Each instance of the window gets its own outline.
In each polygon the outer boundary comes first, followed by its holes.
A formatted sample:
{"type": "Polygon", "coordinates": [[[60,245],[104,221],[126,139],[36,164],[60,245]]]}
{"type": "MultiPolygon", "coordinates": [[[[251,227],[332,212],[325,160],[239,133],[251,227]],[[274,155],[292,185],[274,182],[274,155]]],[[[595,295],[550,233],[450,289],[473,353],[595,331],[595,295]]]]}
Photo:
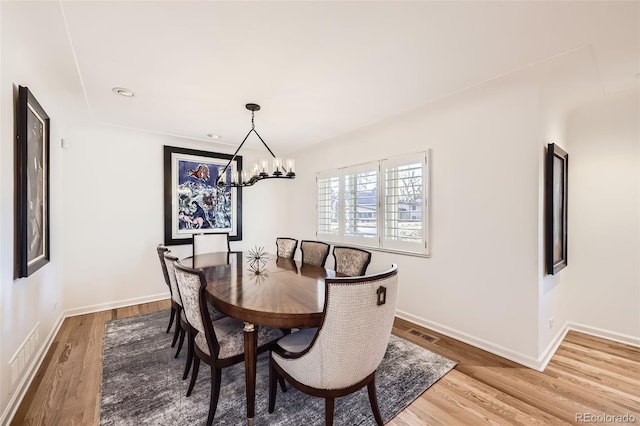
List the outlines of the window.
{"type": "Polygon", "coordinates": [[[428,160],[426,152],[414,154],[379,161],[320,173],[317,178],[317,234],[319,238],[335,242],[340,242],[368,247],[423,254],[427,254],[427,240],[428,160]]]}
{"type": "Polygon", "coordinates": [[[323,235],[328,239],[334,239],[340,235],[340,209],[339,186],[339,175],[329,172],[317,176],[317,233],[323,235]]]}
{"type": "Polygon", "coordinates": [[[359,244],[370,245],[372,241],[378,241],[378,183],[379,165],[377,162],[355,167],[344,169],[342,176],[344,199],[344,230],[343,241],[359,244]]]}

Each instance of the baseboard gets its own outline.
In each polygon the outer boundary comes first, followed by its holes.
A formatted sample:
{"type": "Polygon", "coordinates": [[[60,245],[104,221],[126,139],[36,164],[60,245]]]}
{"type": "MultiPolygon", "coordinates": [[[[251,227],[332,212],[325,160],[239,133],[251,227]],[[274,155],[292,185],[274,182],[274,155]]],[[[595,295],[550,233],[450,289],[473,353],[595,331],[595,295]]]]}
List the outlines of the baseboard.
{"type": "Polygon", "coordinates": [[[143,297],[122,300],[113,302],[105,303],[70,309],[65,311],[65,317],[70,317],[87,314],[113,309],[121,308],[134,305],[153,302],[170,298],[170,293],[167,292],[143,297]]]}
{"type": "Polygon", "coordinates": [[[610,331],[587,325],[570,322],[568,324],[568,329],[597,337],[640,348],[640,337],[638,337],[610,331]]]}
{"type": "Polygon", "coordinates": [[[543,372],[560,346],[569,331],[574,331],[591,335],[600,338],[636,347],[640,347],[640,338],[599,328],[571,322],[567,322],[558,332],[540,356],[536,359],[492,343],[485,340],[474,337],[462,332],[402,311],[397,311],[396,316],[419,325],[468,344],[537,371],[543,372]]]}
{"type": "Polygon", "coordinates": [[[536,359],[526,355],[503,347],[488,341],[471,336],[465,333],[451,328],[416,316],[402,311],[397,311],[396,316],[442,334],[473,346],[532,369],[539,371],[543,371],[542,363],[540,359],[536,359]]]}
{"type": "Polygon", "coordinates": [[[563,327],[559,330],[555,336],[547,346],[538,359],[540,363],[540,369],[537,371],[544,371],[561,344],[569,331],[569,323],[565,323],[563,327]]]}
{"type": "Polygon", "coordinates": [[[25,370],[26,372],[16,388],[6,408],[0,417],[0,425],[7,425],[11,422],[31,383],[50,347],[62,324],[66,318],[81,315],[112,309],[116,309],[139,304],[153,302],[170,298],[169,292],[137,298],[121,300],[121,301],[94,305],[66,310],[62,312],[55,325],[47,336],[45,343],[42,346],[30,365],[25,370]]]}
{"type": "Polygon", "coordinates": [[[47,336],[45,341],[38,351],[37,355],[33,359],[30,365],[25,369],[25,373],[13,393],[12,397],[9,401],[6,408],[0,417],[0,425],[8,425],[16,414],[17,410],[25,395],[33,379],[38,371],[56,336],[65,318],[65,314],[63,311],[47,336]]]}

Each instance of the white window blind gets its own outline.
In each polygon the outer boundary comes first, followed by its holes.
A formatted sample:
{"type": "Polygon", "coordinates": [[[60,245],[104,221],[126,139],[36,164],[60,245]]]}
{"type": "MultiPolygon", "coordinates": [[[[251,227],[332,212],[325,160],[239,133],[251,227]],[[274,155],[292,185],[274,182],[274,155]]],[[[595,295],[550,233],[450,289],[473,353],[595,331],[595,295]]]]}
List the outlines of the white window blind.
{"type": "Polygon", "coordinates": [[[378,186],[379,162],[343,169],[344,207],[344,242],[358,243],[366,245],[378,245],[378,186]]]}
{"type": "Polygon", "coordinates": [[[317,236],[328,241],[419,254],[428,254],[428,160],[427,151],[321,173],[317,177],[317,236]]]}
{"type": "Polygon", "coordinates": [[[324,238],[333,239],[338,238],[340,234],[340,221],[341,217],[340,210],[340,198],[339,194],[340,182],[340,171],[336,170],[317,175],[317,233],[324,238]]]}
{"type": "Polygon", "coordinates": [[[421,153],[382,161],[381,166],[384,183],[384,232],[381,245],[386,248],[410,251],[417,251],[424,252],[426,245],[425,231],[426,205],[425,200],[426,176],[425,172],[426,158],[425,154],[421,153]]]}

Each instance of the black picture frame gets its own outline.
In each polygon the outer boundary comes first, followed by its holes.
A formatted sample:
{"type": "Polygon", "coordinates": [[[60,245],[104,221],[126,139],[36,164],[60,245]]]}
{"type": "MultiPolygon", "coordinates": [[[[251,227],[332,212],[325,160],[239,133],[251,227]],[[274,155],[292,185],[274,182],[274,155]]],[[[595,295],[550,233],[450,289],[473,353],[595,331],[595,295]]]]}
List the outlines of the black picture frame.
{"type": "Polygon", "coordinates": [[[545,237],[546,245],[545,253],[547,274],[555,274],[566,267],[568,262],[567,255],[567,234],[568,188],[568,167],[569,157],[567,152],[555,144],[548,144],[545,165],[545,215],[546,233],[545,237]]]}
{"type": "Polygon", "coordinates": [[[15,156],[16,201],[15,276],[18,278],[30,276],[50,261],[50,249],[49,198],[50,190],[49,179],[50,119],[31,91],[27,87],[19,86],[18,93],[15,156]]]}
{"type": "MultiPolygon", "coordinates": [[[[242,188],[220,187],[216,185],[217,178],[232,157],[232,155],[170,146],[164,146],[164,242],[167,246],[172,245],[191,244],[193,233],[220,232],[228,232],[230,241],[242,241],[242,188]]],[[[242,156],[236,156],[226,173],[225,182],[231,182],[231,173],[242,170],[242,156]]]]}

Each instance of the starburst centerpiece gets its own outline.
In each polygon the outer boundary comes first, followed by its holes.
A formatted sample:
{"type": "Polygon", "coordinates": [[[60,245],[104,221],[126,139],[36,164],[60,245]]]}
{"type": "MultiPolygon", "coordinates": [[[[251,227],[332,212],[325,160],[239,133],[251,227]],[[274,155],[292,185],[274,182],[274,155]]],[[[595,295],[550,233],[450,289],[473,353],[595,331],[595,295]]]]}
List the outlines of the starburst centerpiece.
{"type": "Polygon", "coordinates": [[[256,247],[249,250],[247,258],[249,261],[249,265],[251,269],[256,275],[263,274],[267,271],[264,268],[267,262],[268,258],[268,253],[264,249],[264,247],[256,247]]]}

